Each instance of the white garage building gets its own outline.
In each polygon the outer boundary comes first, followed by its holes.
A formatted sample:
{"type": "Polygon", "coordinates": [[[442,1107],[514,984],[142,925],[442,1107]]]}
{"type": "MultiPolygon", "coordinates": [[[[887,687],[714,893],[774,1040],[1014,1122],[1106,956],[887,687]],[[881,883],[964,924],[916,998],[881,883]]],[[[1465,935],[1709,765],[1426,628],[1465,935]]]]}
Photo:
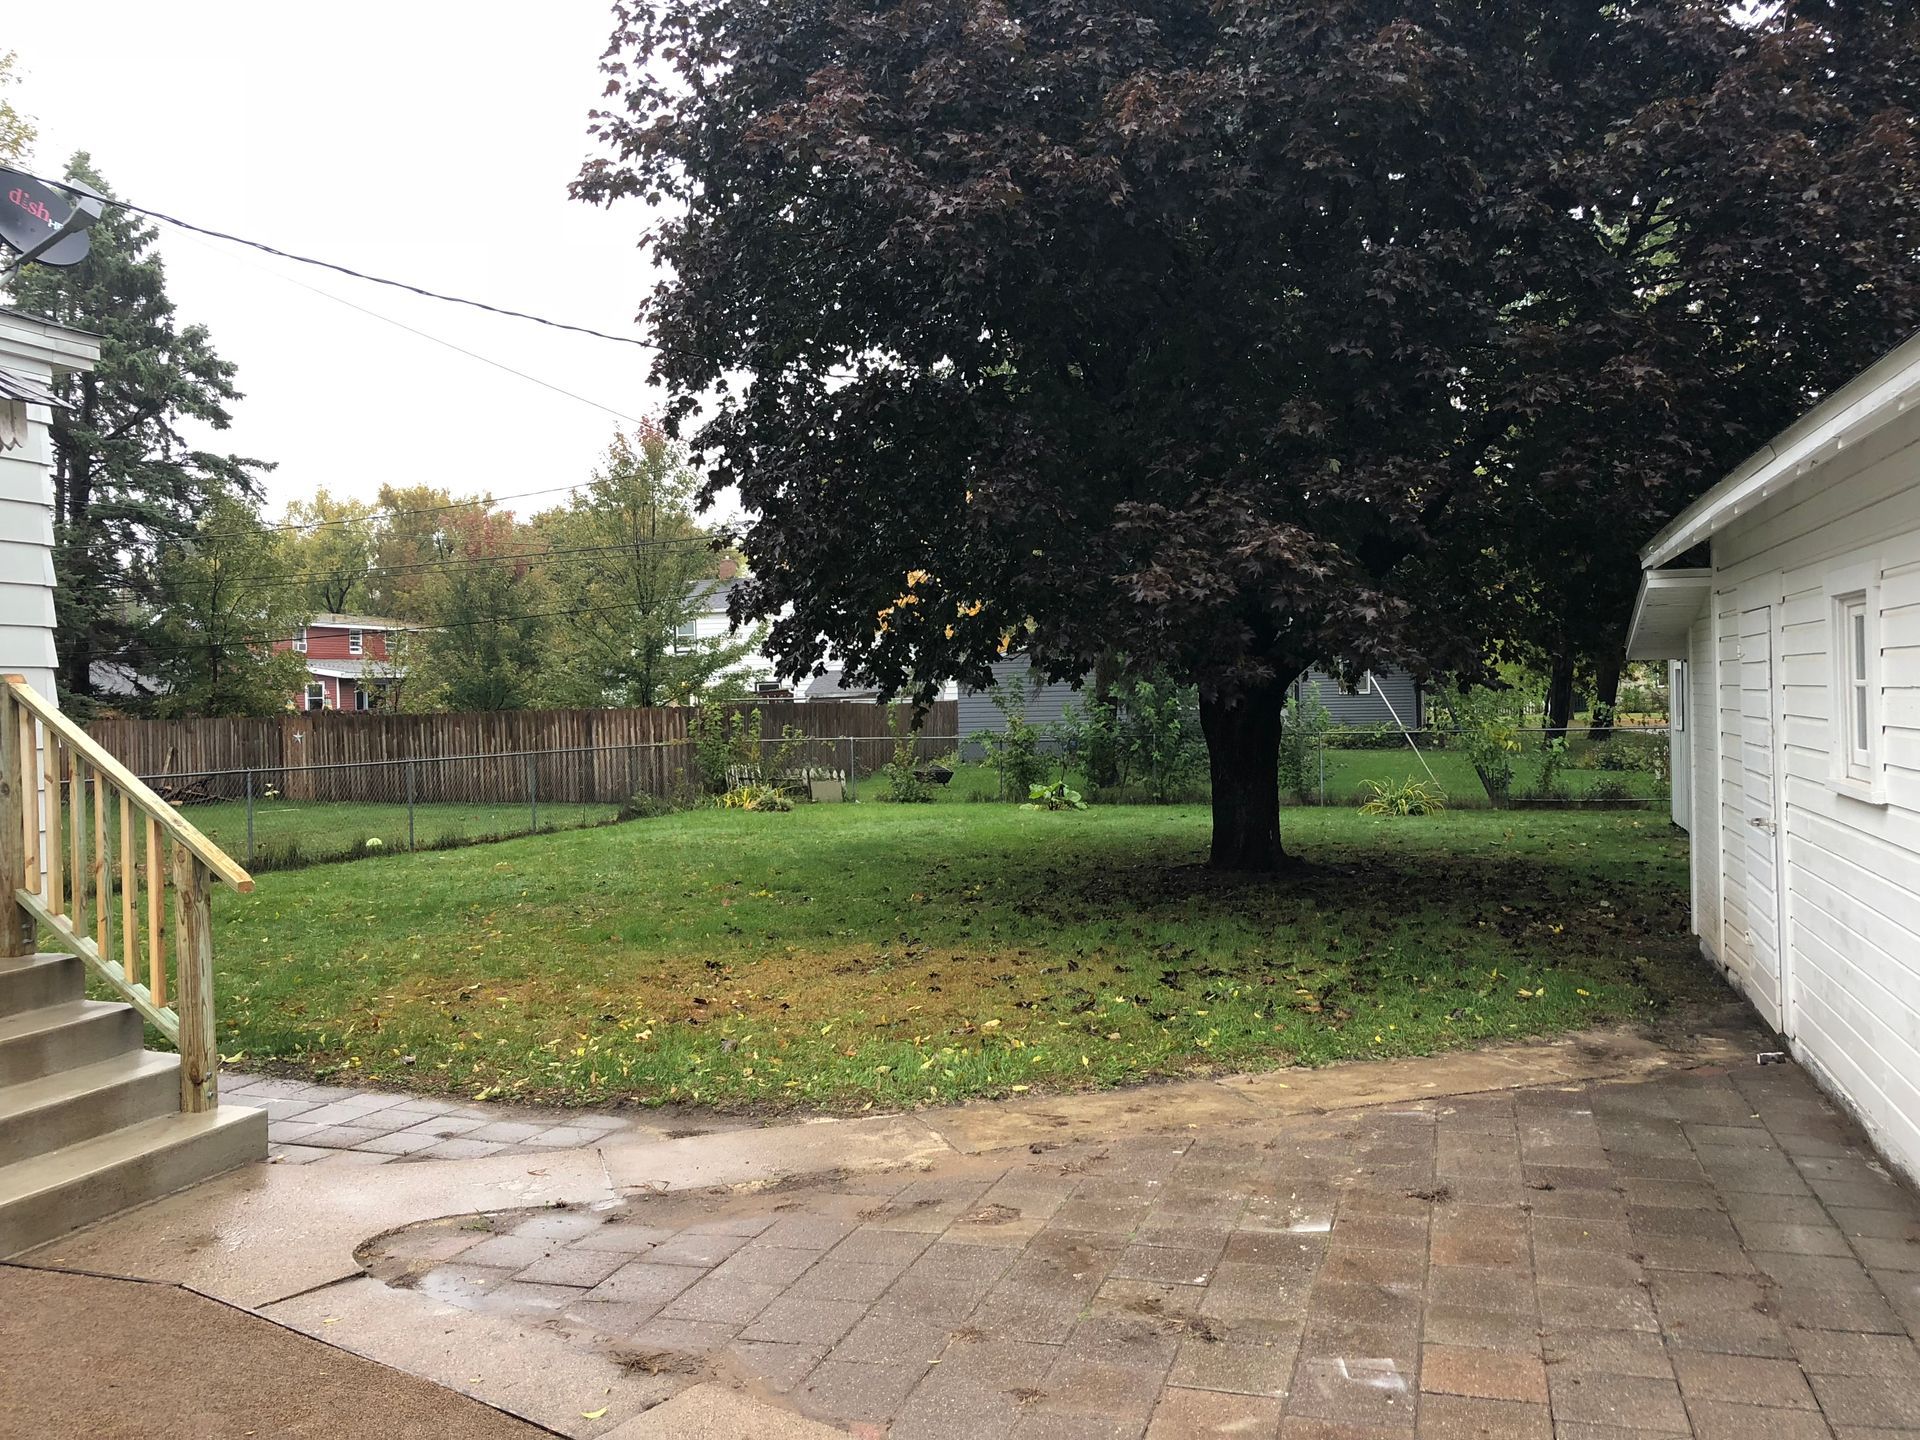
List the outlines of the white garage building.
{"type": "Polygon", "coordinates": [[[1672,522],[1642,553],[1645,572],[1629,644],[1630,659],[1674,661],[1676,817],[1691,833],[1693,923],[1703,949],[1812,1073],[1862,1120],[1883,1152],[1911,1176],[1920,1176],[1920,336],[1827,398],[1672,522]]]}

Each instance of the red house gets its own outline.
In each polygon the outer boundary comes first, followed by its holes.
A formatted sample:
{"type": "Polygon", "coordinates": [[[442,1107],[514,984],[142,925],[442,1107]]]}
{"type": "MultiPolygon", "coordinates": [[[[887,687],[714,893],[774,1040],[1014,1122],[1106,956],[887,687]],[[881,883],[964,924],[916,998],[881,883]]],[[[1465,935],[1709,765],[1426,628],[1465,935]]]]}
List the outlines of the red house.
{"type": "Polygon", "coordinates": [[[295,638],[276,642],[276,650],[291,650],[304,655],[308,676],[303,692],[289,699],[289,708],[299,710],[346,710],[365,711],[385,708],[405,673],[404,666],[395,660],[389,637],[415,628],[404,622],[382,617],[346,614],[322,614],[314,616],[295,638]]]}

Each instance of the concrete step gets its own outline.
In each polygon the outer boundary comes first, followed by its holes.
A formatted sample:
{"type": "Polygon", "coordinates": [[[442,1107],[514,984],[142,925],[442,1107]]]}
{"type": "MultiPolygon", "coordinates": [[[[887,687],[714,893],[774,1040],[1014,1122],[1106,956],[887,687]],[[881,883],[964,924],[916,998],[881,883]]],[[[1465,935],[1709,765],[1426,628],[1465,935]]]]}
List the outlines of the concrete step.
{"type": "Polygon", "coordinates": [[[15,1015],[27,1011],[84,999],[84,966],[77,956],[44,953],[29,956],[0,958],[0,1017],[15,1015]]]}
{"type": "Polygon", "coordinates": [[[179,1110],[180,1070],[177,1054],[137,1051],[0,1089],[0,1167],[102,1136],[109,1132],[179,1110]]]}
{"type": "Polygon", "coordinates": [[[200,1114],[173,1113],[0,1168],[0,1259],[32,1248],[111,1214],[173,1192],[246,1163],[266,1158],[267,1117],[263,1110],[228,1105],[200,1114]]]}
{"type": "Polygon", "coordinates": [[[140,1050],[142,1040],[142,1024],[136,1011],[124,1004],[77,1000],[0,1018],[0,1086],[10,1086],[140,1050]]]}

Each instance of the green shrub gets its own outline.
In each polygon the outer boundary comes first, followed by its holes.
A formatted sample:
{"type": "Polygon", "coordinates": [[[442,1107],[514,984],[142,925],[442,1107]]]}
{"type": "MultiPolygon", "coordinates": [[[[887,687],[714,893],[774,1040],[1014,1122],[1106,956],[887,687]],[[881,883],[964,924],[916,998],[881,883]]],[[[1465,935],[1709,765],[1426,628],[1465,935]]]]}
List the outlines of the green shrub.
{"type": "Polygon", "coordinates": [[[1121,722],[1119,740],[1123,773],[1120,780],[1144,786],[1155,803],[1167,803],[1193,790],[1206,770],[1207,752],[1199,721],[1197,689],[1179,685],[1165,678],[1140,678],[1129,679],[1121,688],[1121,722]]]}
{"type": "Polygon", "coordinates": [[[1545,740],[1542,746],[1542,763],[1537,783],[1529,798],[1550,800],[1565,798],[1566,789],[1561,779],[1561,772],[1568,760],[1568,745],[1564,738],[1555,737],[1545,740]]]}
{"type": "Polygon", "coordinates": [[[1026,795],[1033,786],[1044,782],[1055,765],[1041,750],[1046,733],[1025,718],[1030,691],[1026,676],[1015,674],[994,688],[990,700],[1003,717],[1003,730],[981,732],[970,738],[984,750],[984,763],[997,772],[1001,783],[1001,798],[1008,799],[1026,795]]]}
{"type": "Polygon", "coordinates": [[[1490,798],[1498,805],[1511,794],[1514,770],[1514,757],[1522,751],[1522,740],[1517,719],[1512,712],[1513,700],[1507,694],[1483,688],[1459,689],[1434,696],[1434,707],[1449,728],[1457,732],[1459,745],[1481,780],[1490,798]]]}
{"type": "Polygon", "coordinates": [[[736,775],[744,770],[758,774],[762,718],[758,708],[733,709],[704,703],[694,709],[688,723],[694,767],[702,791],[709,795],[721,795],[734,785],[736,775]]]}
{"type": "Polygon", "coordinates": [[[1079,793],[1069,787],[1063,779],[1046,785],[1037,784],[1031,787],[1028,800],[1021,808],[1025,810],[1037,810],[1054,811],[1088,809],[1087,804],[1079,793]]]}
{"type": "Polygon", "coordinates": [[[1432,815],[1443,812],[1446,807],[1444,794],[1438,787],[1411,777],[1398,782],[1376,780],[1365,782],[1362,791],[1365,798],[1359,807],[1361,814],[1399,817],[1432,815]]]}
{"type": "Polygon", "coordinates": [[[1587,788],[1583,798],[1589,801],[1613,803],[1639,799],[1626,781],[1616,776],[1603,776],[1587,788]]]}
{"type": "Polygon", "coordinates": [[[684,803],[648,792],[641,792],[631,796],[621,804],[616,814],[616,820],[623,821],[657,818],[677,813],[686,808],[684,803]]]}
{"type": "Polygon", "coordinates": [[[1333,724],[1331,714],[1319,697],[1317,686],[1300,697],[1288,697],[1283,710],[1278,761],[1280,788],[1299,803],[1306,804],[1316,791],[1319,777],[1319,750],[1333,724]]]}
{"type": "Polygon", "coordinates": [[[794,801],[778,786],[762,782],[747,782],[725,791],[717,798],[721,808],[761,812],[787,812],[794,808],[794,801]]]}
{"type": "Polygon", "coordinates": [[[895,720],[896,742],[892,755],[883,768],[888,800],[897,803],[931,803],[934,798],[932,787],[918,775],[915,733],[902,722],[895,720]]]}

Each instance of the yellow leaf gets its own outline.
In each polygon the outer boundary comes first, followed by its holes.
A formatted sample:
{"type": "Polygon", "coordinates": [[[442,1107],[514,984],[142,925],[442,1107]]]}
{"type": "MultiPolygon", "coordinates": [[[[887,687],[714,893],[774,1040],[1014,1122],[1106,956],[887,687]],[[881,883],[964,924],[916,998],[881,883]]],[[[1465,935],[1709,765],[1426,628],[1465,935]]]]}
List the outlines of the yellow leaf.
{"type": "Polygon", "coordinates": [[[598,1419],[604,1417],[608,1412],[609,1407],[603,1406],[596,1410],[585,1412],[581,1412],[582,1418],[593,1419],[598,1419]]]}

